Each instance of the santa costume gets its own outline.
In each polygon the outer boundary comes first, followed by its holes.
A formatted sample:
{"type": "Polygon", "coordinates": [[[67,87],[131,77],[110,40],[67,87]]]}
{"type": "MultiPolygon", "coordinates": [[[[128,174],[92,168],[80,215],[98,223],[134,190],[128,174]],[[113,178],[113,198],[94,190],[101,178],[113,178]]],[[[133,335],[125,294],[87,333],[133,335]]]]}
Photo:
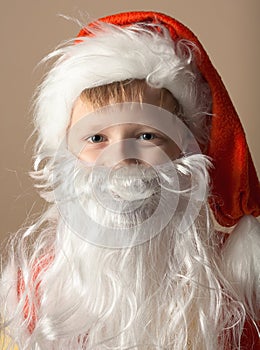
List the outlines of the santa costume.
{"type": "MultiPolygon", "coordinates": [[[[11,239],[9,245],[10,253],[6,259],[0,287],[3,349],[80,349],[192,349],[197,350],[260,349],[259,334],[260,308],[260,225],[255,217],[260,216],[260,187],[241,123],[222,81],[198,39],[187,27],[167,15],[153,12],[128,12],[102,18],[82,28],[78,36],[53,52],[47,58],[56,61],[38,89],[35,101],[35,128],[38,138],[35,150],[35,168],[31,175],[37,180],[42,195],[49,203],[49,207],[34,224],[11,239]],[[84,90],[97,88],[120,82],[130,84],[134,80],[143,81],[152,88],[165,89],[179,102],[181,113],[177,116],[196,139],[191,145],[183,140],[181,156],[150,171],[139,166],[119,169],[115,177],[115,185],[108,183],[125,199],[117,212],[110,212],[96,201],[89,188],[94,187],[104,200],[107,194],[105,169],[90,177],[90,166],[79,163],[63,148],[75,103],[84,90]],[[159,175],[163,209],[153,223],[135,231],[129,229],[134,218],[147,220],[154,213],[159,175]],[[114,237],[113,245],[106,241],[108,232],[112,237],[117,228],[115,221],[133,235],[125,245],[117,245],[119,234],[114,237]],[[145,206],[132,217],[122,210],[133,206],[132,197],[144,200],[145,206]],[[169,214],[168,222],[153,234],[152,230],[165,214],[169,214]],[[80,210],[81,205],[88,210],[89,220],[80,210]],[[128,186],[123,182],[129,178],[128,186]]],[[[143,109],[153,115],[148,106],[143,109]]],[[[168,113],[162,110],[158,118],[168,113]]]]}

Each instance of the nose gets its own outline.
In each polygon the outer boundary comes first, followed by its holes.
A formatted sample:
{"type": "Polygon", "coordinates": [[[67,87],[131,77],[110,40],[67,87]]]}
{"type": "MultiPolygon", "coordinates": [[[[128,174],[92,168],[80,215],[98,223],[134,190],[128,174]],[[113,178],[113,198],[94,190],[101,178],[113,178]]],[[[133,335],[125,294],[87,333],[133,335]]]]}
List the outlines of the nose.
{"type": "Polygon", "coordinates": [[[119,140],[115,142],[106,148],[102,156],[102,157],[104,161],[105,165],[109,166],[118,167],[124,166],[132,164],[137,164],[141,162],[139,158],[139,151],[137,146],[136,145],[136,141],[133,139],[122,139],[124,140],[119,140]]]}
{"type": "Polygon", "coordinates": [[[141,163],[141,161],[135,158],[127,158],[125,159],[124,159],[117,163],[117,164],[112,168],[117,169],[124,166],[133,165],[133,164],[136,165],[141,163]]]}

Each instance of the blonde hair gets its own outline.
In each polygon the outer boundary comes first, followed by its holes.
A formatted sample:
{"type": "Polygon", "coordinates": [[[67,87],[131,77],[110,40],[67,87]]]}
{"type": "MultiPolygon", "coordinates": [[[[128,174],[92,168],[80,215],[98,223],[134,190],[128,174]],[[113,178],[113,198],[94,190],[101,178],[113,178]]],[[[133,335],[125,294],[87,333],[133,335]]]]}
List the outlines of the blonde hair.
{"type": "MultiPolygon", "coordinates": [[[[136,101],[140,103],[145,102],[145,93],[148,86],[147,82],[143,79],[128,79],[123,81],[118,81],[108,84],[100,86],[89,88],[84,89],[81,93],[80,97],[83,102],[90,102],[94,109],[97,109],[111,104],[118,103],[136,101]]],[[[165,100],[170,97],[173,103],[170,112],[179,115],[181,114],[181,107],[179,103],[175,97],[165,88],[158,89],[160,99],[159,104],[160,107],[164,107],[165,100]]]]}

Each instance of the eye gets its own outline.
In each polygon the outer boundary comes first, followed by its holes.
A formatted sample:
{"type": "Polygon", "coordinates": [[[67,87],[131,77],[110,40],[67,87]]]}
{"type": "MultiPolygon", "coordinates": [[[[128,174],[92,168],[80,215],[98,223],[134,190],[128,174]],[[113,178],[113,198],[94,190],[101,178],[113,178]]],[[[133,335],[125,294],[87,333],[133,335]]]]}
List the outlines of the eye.
{"type": "Polygon", "coordinates": [[[148,141],[153,139],[157,137],[156,136],[154,133],[143,133],[139,135],[139,137],[141,140],[145,140],[148,141]]]}
{"type": "Polygon", "coordinates": [[[87,141],[91,143],[99,143],[103,141],[104,141],[104,137],[102,135],[98,134],[94,135],[93,135],[85,139],[87,141]]]}

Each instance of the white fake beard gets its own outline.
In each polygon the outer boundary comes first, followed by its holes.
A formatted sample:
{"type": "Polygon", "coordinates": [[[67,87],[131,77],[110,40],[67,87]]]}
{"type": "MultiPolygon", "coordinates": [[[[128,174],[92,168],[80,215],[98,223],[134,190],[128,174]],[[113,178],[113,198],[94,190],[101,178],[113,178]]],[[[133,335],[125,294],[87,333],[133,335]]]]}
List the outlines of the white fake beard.
{"type": "Polygon", "coordinates": [[[131,165],[126,167],[122,167],[114,171],[104,167],[96,168],[93,172],[88,169],[84,168],[80,170],[75,179],[75,192],[71,195],[74,197],[70,206],[67,202],[65,205],[66,209],[64,213],[68,214],[72,208],[78,212],[77,219],[81,221],[78,226],[84,228],[86,219],[90,219],[87,224],[91,225],[92,229],[96,228],[96,235],[102,236],[103,234],[107,235],[110,228],[114,232],[118,229],[125,229],[130,228],[141,223],[152,215],[158,205],[160,197],[160,186],[158,180],[158,176],[154,170],[140,165],[131,165]],[[82,208],[82,214],[79,213],[82,208]]]}
{"type": "MultiPolygon", "coordinates": [[[[57,162],[54,174],[55,195],[47,194],[48,199],[58,200],[58,206],[61,210],[54,239],[54,259],[47,268],[42,269],[36,280],[29,279],[25,293],[31,301],[35,299],[35,288],[40,280],[40,304],[36,311],[37,321],[33,333],[27,337],[19,325],[22,315],[14,326],[12,334],[22,350],[105,349],[159,349],[176,350],[191,349],[202,350],[211,349],[218,350],[223,349],[222,329],[230,325],[228,320],[234,320],[234,312],[226,303],[218,277],[214,268],[214,256],[211,249],[214,244],[214,236],[206,205],[207,193],[201,196],[201,184],[207,185],[208,177],[207,168],[210,164],[207,158],[201,155],[192,155],[172,162],[173,167],[161,166],[157,169],[161,176],[165,180],[159,191],[154,171],[135,166],[116,172],[117,176],[116,183],[120,182],[122,187],[113,188],[125,199],[136,200],[146,199],[142,202],[154,212],[156,202],[153,197],[163,192],[164,187],[179,198],[179,203],[168,224],[162,223],[163,229],[142,243],[137,244],[140,231],[136,231],[132,244],[121,248],[110,248],[94,244],[77,232],[73,231],[69,220],[65,220],[63,208],[78,209],[79,195],[84,208],[90,208],[90,214],[110,224],[114,214],[110,210],[105,218],[104,209],[97,201],[94,215],[92,211],[94,202],[89,185],[90,173],[82,166],[75,168],[70,158],[57,162]],[[201,208],[193,222],[190,208],[201,208]],[[179,191],[171,180],[176,178],[176,172],[179,180],[179,191]],[[183,216],[191,218],[185,222],[187,230],[183,232],[183,216]],[[125,185],[135,189],[136,183],[138,191],[127,192],[125,185]],[[131,177],[125,174],[130,169],[131,177]],[[91,206],[87,207],[90,199],[91,206]]],[[[36,240],[34,256],[40,256],[40,251],[45,245],[49,247],[53,236],[47,237],[45,232],[36,240]]],[[[130,212],[130,219],[133,214],[145,222],[147,211],[137,210],[130,212]]],[[[127,229],[131,220],[121,219],[120,224],[126,223],[127,229]]],[[[95,235],[107,231],[103,225],[99,231],[95,231],[95,235]]],[[[77,211],[67,212],[72,217],[77,217],[77,211]]],[[[23,315],[23,305],[19,305],[18,311],[23,315]]],[[[27,322],[34,316],[31,308],[27,322]]],[[[164,203],[166,209],[171,208],[171,203],[164,203]]],[[[98,184],[98,176],[92,180],[98,184]]],[[[54,221],[50,217],[50,225],[54,221]]],[[[28,271],[25,266],[24,273],[28,271]]]]}
{"type": "MultiPolygon", "coordinates": [[[[209,161],[203,155],[194,155],[173,162],[181,183],[185,183],[184,189],[175,193],[180,198],[178,208],[167,225],[156,235],[142,244],[116,249],[97,246],[85,241],[72,231],[64,219],[59,220],[55,245],[55,258],[49,269],[40,277],[42,289],[41,316],[32,335],[41,349],[180,349],[194,345],[194,349],[208,349],[210,343],[212,349],[217,349],[218,337],[212,338],[214,331],[218,334],[215,323],[216,311],[212,305],[216,292],[212,289],[218,283],[209,268],[205,269],[205,264],[209,264],[207,246],[209,239],[207,230],[209,223],[205,209],[207,193],[202,200],[194,197],[192,204],[197,207],[202,205],[202,219],[198,216],[195,222],[191,222],[185,233],[177,229],[187,207],[187,201],[191,201],[193,192],[203,183],[207,183],[207,168],[209,161]],[[200,314],[208,315],[204,321],[199,320],[200,314]],[[191,183],[192,178],[194,186],[186,187],[187,183],[191,183]],[[198,288],[199,284],[207,286],[198,288]]],[[[145,199],[143,203],[149,207],[149,211],[139,210],[122,215],[118,209],[116,214],[105,210],[91,195],[91,187],[100,184],[98,177],[93,178],[90,186],[88,181],[91,177],[81,167],[74,173],[76,181],[71,181],[71,162],[59,168],[56,179],[70,179],[61,183],[58,194],[66,193],[66,205],[71,209],[71,202],[79,200],[71,195],[75,191],[70,187],[72,182],[82,197],[82,202],[96,220],[111,224],[115,215],[120,218],[119,223],[128,227],[134,215],[139,220],[146,219],[147,214],[154,211],[156,194],[161,193],[158,189],[158,178],[154,172],[139,166],[132,166],[127,169],[119,169],[110,187],[116,184],[113,188],[117,193],[115,200],[120,196],[131,205],[134,200],[145,199]],[[126,192],[126,186],[130,188],[131,192],[126,192]],[[130,169],[131,176],[126,175],[130,169]]],[[[161,171],[171,191],[175,192],[171,174],[161,171]]],[[[72,216],[77,217],[77,212],[72,212],[72,216]]],[[[128,204],[123,201],[122,209],[128,204]]],[[[107,193],[107,187],[100,189],[107,193]]],[[[170,203],[165,203],[168,209],[170,203]]]]}
{"type": "MultiPolygon", "coordinates": [[[[184,212],[188,202],[193,203],[190,197],[194,196],[195,188],[191,189],[191,173],[185,175],[187,168],[181,160],[175,163],[170,162],[152,167],[148,167],[144,165],[133,165],[125,166],[115,170],[104,167],[90,168],[81,163],[75,168],[74,162],[68,162],[68,166],[58,170],[56,174],[56,182],[61,182],[54,192],[61,216],[72,231],[90,243],[111,248],[121,248],[143,243],[161,232],[175,214],[175,225],[179,224],[175,212],[178,204],[178,212],[184,212]],[[58,178],[62,176],[62,183],[58,178]]],[[[204,196],[203,201],[205,201],[206,189],[204,184],[204,196]]],[[[201,193],[196,186],[196,196],[201,193]]],[[[200,197],[196,206],[202,202],[200,197]]]]}

